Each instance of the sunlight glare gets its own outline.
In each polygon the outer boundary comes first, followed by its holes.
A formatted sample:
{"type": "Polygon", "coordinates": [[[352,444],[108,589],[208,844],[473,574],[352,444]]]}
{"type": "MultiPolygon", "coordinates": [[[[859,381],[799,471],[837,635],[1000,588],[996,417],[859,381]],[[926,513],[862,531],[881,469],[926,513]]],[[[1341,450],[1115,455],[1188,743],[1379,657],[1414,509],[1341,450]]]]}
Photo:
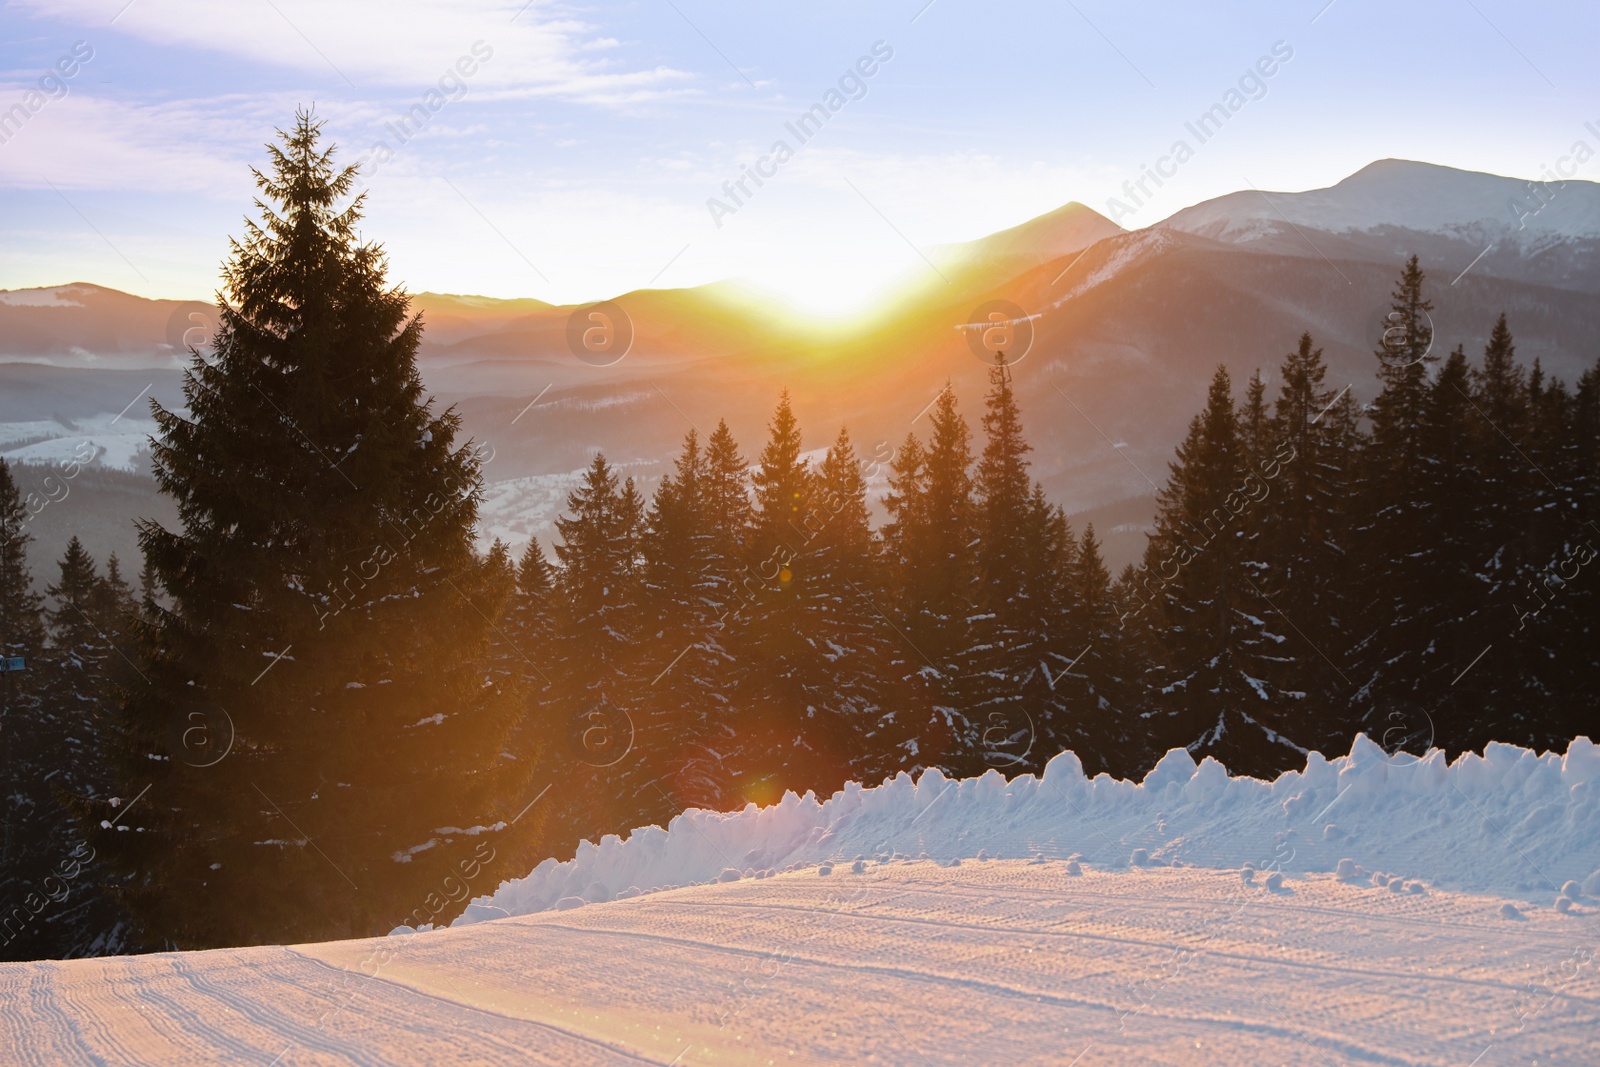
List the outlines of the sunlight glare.
{"type": "Polygon", "coordinates": [[[842,324],[872,317],[919,280],[919,275],[932,275],[930,269],[919,260],[914,266],[901,262],[834,261],[766,265],[741,277],[740,282],[760,296],[777,300],[799,315],[829,324],[842,324]]]}

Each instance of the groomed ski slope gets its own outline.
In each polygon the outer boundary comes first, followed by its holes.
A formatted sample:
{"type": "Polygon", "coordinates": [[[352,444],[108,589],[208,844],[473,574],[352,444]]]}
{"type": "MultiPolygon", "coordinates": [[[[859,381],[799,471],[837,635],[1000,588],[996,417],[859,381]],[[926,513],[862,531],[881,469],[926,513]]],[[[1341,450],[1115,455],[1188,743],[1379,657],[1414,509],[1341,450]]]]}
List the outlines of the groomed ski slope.
{"type": "Polygon", "coordinates": [[[1262,784],[1171,755],[1142,784],[1084,779],[1070,755],[1053,761],[1043,778],[919,779],[730,814],[696,812],[540,868],[479,902],[451,929],[360,941],[0,967],[0,1064],[717,1064],[862,1063],[1009,1064],[1594,1064],[1600,1060],[1600,750],[1579,739],[1564,757],[1499,746],[1449,765],[1436,754],[1420,761],[1359,740],[1352,755],[1262,784]]]}

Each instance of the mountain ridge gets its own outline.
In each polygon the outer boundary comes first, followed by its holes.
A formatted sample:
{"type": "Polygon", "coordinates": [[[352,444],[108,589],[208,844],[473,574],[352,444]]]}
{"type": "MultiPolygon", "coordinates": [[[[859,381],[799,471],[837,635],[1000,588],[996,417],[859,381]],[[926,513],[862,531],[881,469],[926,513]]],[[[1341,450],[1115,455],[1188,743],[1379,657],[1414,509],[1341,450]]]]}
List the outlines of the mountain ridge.
{"type": "MultiPolygon", "coordinates": [[[[529,493],[560,503],[540,485],[585,467],[597,449],[636,469],[642,485],[666,467],[691,425],[704,435],[724,417],[747,453],[763,438],[772,403],[787,388],[811,447],[827,442],[845,425],[863,455],[901,443],[942,387],[953,385],[970,420],[986,387],[986,364],[969,345],[974,318],[994,300],[1020,308],[1032,334],[1031,348],[1013,352],[1035,475],[1068,512],[1095,518],[1113,564],[1133,558],[1144,543],[1139,519],[1218,363],[1230,367],[1237,391],[1256,367],[1268,374],[1308,329],[1327,355],[1330,381],[1364,401],[1377,392],[1375,351],[1394,280],[1407,256],[1418,254],[1427,273],[1439,352],[1461,344],[1475,358],[1499,312],[1507,312],[1521,358],[1571,383],[1596,361],[1600,317],[1600,239],[1554,232],[1546,245],[1477,243],[1470,225],[1516,181],[1407,161],[1378,161],[1339,184],[1389,182],[1398,190],[1364,216],[1340,215],[1322,194],[1230,194],[1149,227],[1127,232],[1087,207],[1071,204],[962,247],[956,263],[869,319],[831,329],[754,302],[730,284],[628,292],[613,299],[633,321],[634,345],[620,361],[583,361],[568,348],[567,323],[575,307],[425,292],[413,297],[426,325],[420,366],[428,389],[462,412],[467,434],[496,448],[489,481],[508,484],[531,478],[529,493]],[[1442,180],[1461,183],[1464,223],[1440,233],[1404,227],[1396,210],[1417,189],[1442,180]],[[1308,225],[1257,225],[1272,203],[1308,225]],[[1380,222],[1373,229],[1332,229],[1353,217],[1380,222]]],[[[84,283],[61,287],[74,307],[39,289],[0,293],[0,390],[7,389],[21,359],[54,364],[29,371],[30,408],[81,416],[82,371],[150,367],[152,372],[106,411],[112,415],[148,380],[164,397],[176,393],[181,338],[216,312],[202,302],[151,301],[84,283]],[[49,342],[44,357],[18,352],[28,337],[49,342]]],[[[549,514],[541,503],[516,533],[549,538],[549,514]]],[[[494,519],[505,531],[524,494],[508,492],[494,519]]],[[[1584,205],[1600,186],[1571,182],[1559,195],[1584,205]]],[[[1548,228],[1563,220],[1559,198],[1534,221],[1548,228]]]]}
{"type": "MultiPolygon", "coordinates": [[[[1236,245],[1254,243],[1272,250],[1338,256],[1341,240],[1356,235],[1381,237],[1393,243],[1477,242],[1485,252],[1502,251],[1478,265],[1485,270],[1505,269],[1509,260],[1566,251],[1576,262],[1562,266],[1556,275],[1591,274],[1600,259],[1600,184],[1575,178],[1556,183],[1541,183],[1418,161],[1391,158],[1374,161],[1328,187],[1294,192],[1240,190],[1191,205],[1148,227],[1128,231],[1078,200],[1019,223],[971,241],[935,246],[929,250],[944,266],[970,275],[1000,272],[1004,277],[963,278],[964,288],[995,287],[1041,264],[1081,254],[1102,241],[1169,229],[1236,245]],[[1308,231],[1333,236],[1334,254],[1307,237],[1308,231]],[[1507,257],[1508,244],[1520,255],[1507,257]]],[[[169,335],[167,319],[189,306],[209,306],[208,301],[145,298],[94,283],[78,282],[0,291],[0,359],[37,359],[69,365],[92,365],[95,359],[136,360],[143,357],[165,366],[184,351],[169,335]],[[121,316],[118,328],[90,320],[78,337],[66,337],[45,328],[43,316],[91,305],[82,300],[62,300],[64,294],[93,296],[104,312],[121,316]]],[[[583,303],[557,305],[531,297],[500,298],[425,290],[410,295],[415,309],[424,313],[429,353],[530,326],[545,339],[534,349],[558,354],[562,331],[535,325],[540,318],[561,319],[583,303]]],[[[729,280],[688,287],[634,290],[611,297],[612,302],[657,305],[677,298],[697,312],[726,300],[729,280]]],[[[785,324],[808,326],[803,315],[784,314],[785,324]]],[[[505,356],[504,346],[489,343],[484,355],[505,356]]],[[[735,319],[772,319],[771,315],[733,315],[735,319]]]]}

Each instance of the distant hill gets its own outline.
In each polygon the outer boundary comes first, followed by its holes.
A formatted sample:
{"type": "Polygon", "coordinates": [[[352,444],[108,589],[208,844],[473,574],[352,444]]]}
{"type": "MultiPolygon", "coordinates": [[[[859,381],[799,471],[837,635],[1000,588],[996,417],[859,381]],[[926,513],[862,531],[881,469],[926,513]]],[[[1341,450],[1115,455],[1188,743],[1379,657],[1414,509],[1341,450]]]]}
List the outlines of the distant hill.
{"type": "MultiPolygon", "coordinates": [[[[468,434],[494,447],[486,525],[513,539],[550,535],[549,521],[564,503],[563,479],[601,449],[650,487],[692,424],[705,435],[725,417],[749,457],[758,452],[779,390],[789,388],[809,447],[822,446],[847,424],[862,454],[898,446],[948,380],[975,426],[987,373],[961,329],[981,303],[1001,299],[1020,308],[1035,336],[1016,371],[1035,473],[1068,511],[1096,521],[1114,563],[1137,554],[1154,491],[1217,363],[1229,365],[1238,388],[1257,366],[1270,372],[1306,329],[1326,351],[1332,384],[1366,400],[1376,392],[1374,348],[1403,257],[1416,252],[1428,274],[1439,351],[1461,344],[1475,357],[1500,310],[1507,312],[1522,359],[1539,358],[1546,372],[1572,382],[1600,353],[1600,185],[1576,180],[1536,189],[1526,181],[1401,160],[1384,159],[1325,189],[1294,193],[1246,190],[1194,205],[1153,226],[1130,233],[1076,202],[977,241],[929,250],[940,271],[850,328],[825,326],[758,301],[733,284],[631,292],[614,298],[632,323],[635,340],[626,357],[606,367],[577,359],[567,345],[569,306],[421,292],[412,298],[427,325],[421,363],[428,386],[463,413],[468,434]]],[[[75,374],[31,383],[27,413],[84,407],[84,382],[110,370],[151,369],[157,395],[172,399],[183,330],[205,319],[208,304],[147,300],[82,283],[0,294],[0,361],[48,362],[75,374]]],[[[120,379],[94,403],[114,414],[113,396],[135,392],[120,379]]]]}

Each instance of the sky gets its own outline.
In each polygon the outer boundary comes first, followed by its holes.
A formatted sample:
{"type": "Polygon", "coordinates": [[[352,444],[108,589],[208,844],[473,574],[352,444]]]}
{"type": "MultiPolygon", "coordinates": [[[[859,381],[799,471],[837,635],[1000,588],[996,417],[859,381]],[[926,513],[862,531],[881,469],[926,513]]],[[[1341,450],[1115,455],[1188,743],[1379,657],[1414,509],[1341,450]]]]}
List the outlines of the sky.
{"type": "MultiPolygon", "coordinates": [[[[1394,156],[1533,179],[1600,118],[1600,4],[1527,0],[1278,0],[1271,2],[882,0],[736,4],[711,0],[624,0],[597,4],[502,0],[0,0],[0,289],[87,281],[151,297],[208,298],[255,195],[250,170],[300,106],[312,107],[345,162],[360,162],[368,197],[362,234],[387,248],[393,278],[410,289],[582,303],[645,287],[671,288],[739,277],[815,312],[843,312],[926,270],[929,247],[980,237],[1077,200],[1134,229],[1234,189],[1299,190],[1328,186],[1374,160],[1394,156]],[[1135,206],[1122,188],[1166,154],[1191,122],[1233,90],[1241,104],[1228,122],[1135,206]],[[814,104],[827,120],[797,125],[814,104]]],[[[1594,161],[1578,176],[1600,178],[1594,161]]]]}

